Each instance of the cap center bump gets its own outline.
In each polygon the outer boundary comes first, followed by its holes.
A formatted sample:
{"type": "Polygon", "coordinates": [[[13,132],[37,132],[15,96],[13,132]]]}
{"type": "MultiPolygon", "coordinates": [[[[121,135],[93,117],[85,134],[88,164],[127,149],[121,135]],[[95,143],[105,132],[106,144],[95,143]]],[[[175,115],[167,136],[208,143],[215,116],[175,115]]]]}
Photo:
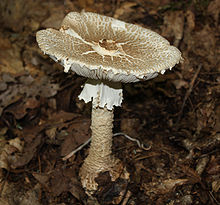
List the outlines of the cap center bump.
{"type": "Polygon", "coordinates": [[[119,48],[116,43],[116,42],[112,40],[103,39],[99,41],[99,45],[107,50],[118,50],[119,48]]]}

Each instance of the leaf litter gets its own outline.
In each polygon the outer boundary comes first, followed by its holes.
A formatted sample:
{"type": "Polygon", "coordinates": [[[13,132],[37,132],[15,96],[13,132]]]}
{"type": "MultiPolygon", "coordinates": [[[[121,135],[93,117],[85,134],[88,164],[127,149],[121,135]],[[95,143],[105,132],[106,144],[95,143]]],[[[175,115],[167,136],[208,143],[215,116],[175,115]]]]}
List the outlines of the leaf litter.
{"type": "MultiPolygon", "coordinates": [[[[44,1],[40,0],[23,1],[1,0],[0,5],[0,31],[0,176],[0,203],[5,205],[48,204],[66,205],[71,204],[110,204],[114,202],[114,194],[119,188],[112,184],[108,184],[96,194],[96,199],[87,199],[78,177],[79,168],[88,152],[88,145],[64,160],[62,159],[89,139],[90,133],[90,107],[77,99],[82,82],[86,80],[78,76],[64,74],[61,67],[42,54],[36,43],[35,32],[41,28],[49,27],[58,28],[63,17],[67,12],[84,10],[96,12],[110,16],[155,30],[180,49],[183,54],[184,62],[176,67],[173,71],[168,71],[165,75],[146,82],[124,85],[124,93],[123,112],[116,108],[114,132],[122,132],[143,143],[148,149],[141,149],[136,143],[121,136],[114,137],[113,149],[115,154],[124,162],[130,174],[130,181],[121,204],[125,205],[138,204],[220,204],[220,160],[219,156],[220,138],[220,108],[219,103],[220,95],[219,30],[219,0],[202,1],[142,0],[121,1],[65,0],[64,2],[56,0],[44,1]]],[[[101,185],[107,176],[103,174],[98,179],[101,185]]]]}

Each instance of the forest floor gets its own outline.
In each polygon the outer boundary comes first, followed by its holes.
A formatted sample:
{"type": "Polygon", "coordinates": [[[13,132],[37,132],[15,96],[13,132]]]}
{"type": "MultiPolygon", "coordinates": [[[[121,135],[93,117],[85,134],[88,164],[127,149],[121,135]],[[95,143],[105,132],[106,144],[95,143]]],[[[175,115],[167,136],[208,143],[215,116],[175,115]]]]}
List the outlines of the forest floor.
{"type": "MultiPolygon", "coordinates": [[[[147,0],[132,0],[128,1],[120,0],[63,0],[0,0],[0,140],[0,205],[45,205],[94,204],[86,195],[82,187],[78,176],[79,170],[88,152],[88,145],[83,148],[69,158],[63,159],[66,155],[88,140],[90,136],[90,121],[91,103],[86,104],[77,98],[86,79],[73,73],[64,74],[62,66],[52,60],[39,49],[35,37],[38,30],[46,28],[59,28],[61,21],[68,12],[85,10],[95,12],[120,19],[127,22],[137,24],[156,31],[181,50],[184,62],[175,66],[172,70],[149,81],[123,85],[124,98],[122,107],[115,109],[114,133],[124,133],[138,140],[145,145],[146,149],[139,147],[137,143],[128,139],[123,134],[113,138],[113,154],[121,159],[130,174],[130,181],[127,185],[125,195],[119,204],[126,205],[139,205],[152,204],[161,205],[220,204],[220,66],[220,28],[219,24],[220,0],[214,0],[147,0]]],[[[96,193],[97,204],[112,204],[115,191],[114,186],[96,193]]]]}

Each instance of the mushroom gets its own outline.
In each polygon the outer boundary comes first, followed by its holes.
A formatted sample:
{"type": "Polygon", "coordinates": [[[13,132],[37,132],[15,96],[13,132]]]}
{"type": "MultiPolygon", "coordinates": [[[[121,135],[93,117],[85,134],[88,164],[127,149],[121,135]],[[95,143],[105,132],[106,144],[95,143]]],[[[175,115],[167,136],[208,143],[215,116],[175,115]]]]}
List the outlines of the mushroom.
{"type": "Polygon", "coordinates": [[[79,97],[86,102],[92,101],[91,127],[92,133],[92,139],[88,155],[83,164],[79,173],[83,187],[86,189],[87,193],[94,193],[98,186],[95,179],[101,172],[108,171],[113,181],[118,178],[119,173],[126,175],[126,168],[118,172],[121,161],[112,155],[112,142],[113,114],[114,106],[121,106],[123,97],[121,83],[128,83],[146,80],[156,77],[159,73],[164,74],[166,69],[170,69],[180,62],[181,58],[181,53],[176,47],[171,46],[169,42],[158,34],[150,30],[137,25],[131,24],[109,17],[89,12],[71,12],[63,20],[60,30],[50,28],[38,31],[36,35],[37,41],[42,51],[47,54],[53,59],[60,62],[64,67],[64,72],[71,70],[80,75],[88,78],[79,97]]]}

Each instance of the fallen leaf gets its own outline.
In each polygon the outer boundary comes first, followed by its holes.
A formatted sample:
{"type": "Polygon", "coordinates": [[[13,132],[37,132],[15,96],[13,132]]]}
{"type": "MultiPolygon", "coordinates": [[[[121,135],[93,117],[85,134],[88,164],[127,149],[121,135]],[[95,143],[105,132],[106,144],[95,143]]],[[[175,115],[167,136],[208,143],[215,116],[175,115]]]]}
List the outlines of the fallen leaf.
{"type": "Polygon", "coordinates": [[[49,77],[47,76],[35,79],[30,75],[28,73],[24,73],[24,74],[18,77],[15,75],[2,73],[2,79],[6,81],[5,82],[7,89],[1,93],[0,94],[0,114],[1,116],[3,110],[10,105],[12,106],[6,110],[9,112],[14,113],[17,119],[21,119],[27,113],[27,109],[34,109],[40,106],[40,100],[37,100],[40,96],[44,98],[49,98],[57,94],[59,87],[58,83],[54,83],[50,82],[49,77]],[[15,103],[19,101],[21,103],[15,104],[15,103]]]}
{"type": "Polygon", "coordinates": [[[198,162],[196,166],[196,170],[199,175],[201,175],[205,169],[209,161],[209,157],[207,156],[205,157],[204,157],[198,160],[198,162]]]}
{"type": "Polygon", "coordinates": [[[213,17],[215,21],[215,24],[217,27],[219,19],[220,7],[220,1],[218,0],[213,0],[215,1],[211,1],[209,5],[207,10],[209,14],[211,14],[213,17]]]}
{"type": "Polygon", "coordinates": [[[64,17],[64,9],[62,8],[63,6],[59,7],[58,7],[51,9],[50,13],[51,13],[49,17],[45,20],[42,22],[41,26],[45,28],[50,28],[59,29],[61,24],[64,17]]]}
{"type": "Polygon", "coordinates": [[[29,99],[25,99],[27,100],[23,102],[18,104],[18,105],[13,106],[8,109],[7,108],[7,113],[10,113],[14,115],[17,120],[21,119],[29,112],[33,109],[41,107],[40,106],[40,101],[35,98],[27,98],[29,99]]]}
{"type": "Polygon", "coordinates": [[[173,80],[172,82],[176,88],[177,89],[181,89],[182,87],[187,88],[189,87],[189,83],[184,80],[180,79],[176,79],[178,80],[173,80]]]}
{"type": "Polygon", "coordinates": [[[217,193],[220,189],[220,180],[215,180],[217,181],[213,181],[212,184],[212,190],[217,193]]]}
{"type": "Polygon", "coordinates": [[[69,134],[65,137],[64,141],[61,145],[61,156],[64,156],[68,154],[75,149],[80,145],[87,141],[89,139],[89,135],[90,121],[86,120],[80,120],[80,121],[77,119],[72,122],[67,131],[68,131],[69,134]]]}
{"type": "Polygon", "coordinates": [[[137,136],[138,134],[138,132],[141,128],[140,124],[141,124],[140,120],[136,118],[124,118],[120,120],[121,131],[125,133],[129,133],[130,136],[137,136]]]}
{"type": "Polygon", "coordinates": [[[55,171],[51,177],[50,180],[50,189],[53,195],[55,196],[59,196],[62,192],[69,191],[70,186],[69,185],[70,182],[68,178],[64,177],[61,171],[55,171]]]}
{"type": "Polygon", "coordinates": [[[36,173],[32,173],[33,177],[41,184],[47,187],[48,188],[47,184],[49,180],[49,178],[50,178],[48,174],[36,173]]]}
{"type": "Polygon", "coordinates": [[[21,48],[20,48],[15,44],[10,46],[12,47],[11,48],[3,49],[0,46],[0,72],[2,73],[4,72],[13,73],[15,74],[24,71],[24,69],[20,53],[21,53],[21,48]]]}
{"type": "Polygon", "coordinates": [[[13,169],[17,169],[15,168],[21,167],[25,165],[30,162],[33,157],[35,154],[37,150],[37,148],[40,144],[43,136],[39,135],[37,136],[36,136],[34,140],[29,144],[25,144],[24,148],[22,153],[19,153],[19,155],[13,155],[15,156],[10,155],[8,158],[8,163],[9,161],[10,167],[13,169]]]}
{"type": "Polygon", "coordinates": [[[184,27],[184,19],[185,19],[183,11],[177,11],[173,12],[173,11],[171,12],[167,12],[164,17],[164,23],[162,27],[162,36],[164,36],[168,38],[170,38],[174,37],[174,46],[178,47],[181,39],[182,39],[183,35],[184,27]]]}
{"type": "Polygon", "coordinates": [[[4,202],[2,205],[25,205],[41,205],[38,198],[38,194],[40,191],[40,186],[38,185],[36,185],[32,188],[27,189],[24,185],[22,186],[17,186],[17,184],[15,183],[11,183],[6,181],[6,182],[2,188],[1,186],[1,193],[0,204],[4,202]]]}
{"type": "Polygon", "coordinates": [[[85,204],[87,202],[85,201],[87,197],[84,190],[81,185],[80,181],[75,178],[72,177],[69,185],[70,186],[69,189],[70,193],[77,199],[80,201],[80,200],[84,201],[85,204]]]}
{"type": "Polygon", "coordinates": [[[206,172],[210,175],[215,175],[220,173],[220,157],[218,157],[212,156],[210,161],[206,169],[206,172]]]}
{"type": "Polygon", "coordinates": [[[188,181],[188,179],[164,179],[166,180],[156,182],[152,182],[145,184],[147,183],[142,184],[142,188],[145,192],[147,195],[151,195],[152,193],[157,194],[166,194],[174,191],[174,189],[178,186],[180,186],[187,183],[188,181]]]}
{"type": "Polygon", "coordinates": [[[189,33],[192,32],[194,29],[196,24],[195,21],[195,15],[191,10],[187,10],[186,13],[186,25],[187,23],[186,30],[188,31],[185,31],[189,33]]]}
{"type": "Polygon", "coordinates": [[[120,18],[120,16],[121,16],[125,13],[133,12],[134,10],[134,8],[131,8],[137,5],[137,3],[135,2],[125,2],[118,8],[117,8],[113,17],[116,18],[120,18]]]}
{"type": "Polygon", "coordinates": [[[11,161],[12,159],[16,161],[17,160],[19,160],[19,155],[22,151],[24,147],[24,143],[17,137],[17,138],[9,140],[10,141],[2,140],[0,143],[1,148],[0,153],[0,168],[3,168],[7,170],[10,170],[11,165],[11,161]]]}

